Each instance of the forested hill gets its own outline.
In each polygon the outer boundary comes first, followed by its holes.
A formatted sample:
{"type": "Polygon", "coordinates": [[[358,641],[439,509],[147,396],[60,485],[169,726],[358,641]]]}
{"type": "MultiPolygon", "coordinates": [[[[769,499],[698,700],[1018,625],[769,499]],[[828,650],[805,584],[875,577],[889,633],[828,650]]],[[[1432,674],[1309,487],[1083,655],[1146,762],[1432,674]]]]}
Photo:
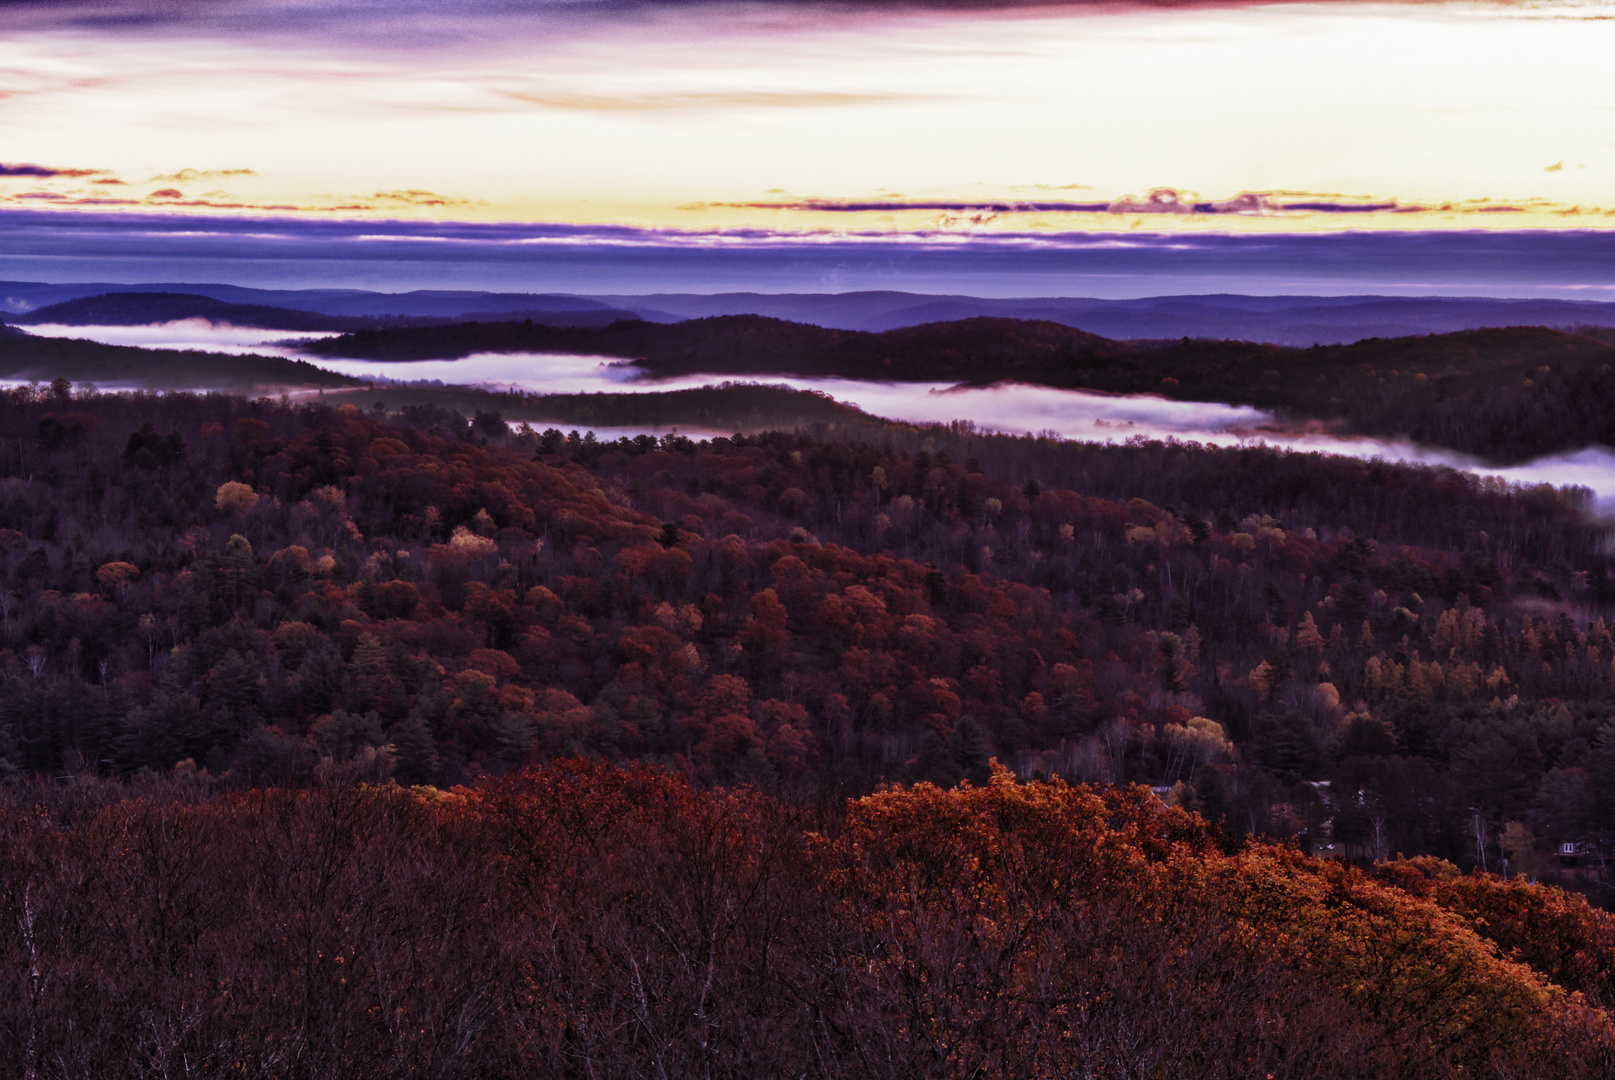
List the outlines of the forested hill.
{"type": "Polygon", "coordinates": [[[10,323],[23,326],[48,324],[117,326],[144,325],[199,317],[212,322],[279,330],[346,331],[361,329],[374,324],[367,320],[329,315],[259,304],[235,303],[199,295],[179,293],[109,293],[51,304],[26,313],[5,316],[10,323]]]}
{"type": "MultiPolygon", "coordinates": [[[[604,328],[559,327],[525,322],[480,322],[359,332],[308,345],[310,353],[398,360],[486,351],[529,350],[622,356],[659,375],[710,372],[765,376],[784,373],[916,381],[988,383],[1002,380],[1121,393],[1152,393],[1180,399],[1256,405],[1287,419],[1328,421],[1344,433],[1407,437],[1503,464],[1615,441],[1615,344],[1593,336],[1538,328],[1496,329],[1298,349],[1230,341],[1114,342],[1054,323],[983,318],[875,333],[826,329],[753,316],[726,316],[667,325],[622,320],[604,328]]],[[[302,361],[134,348],[35,336],[0,327],[0,378],[85,381],[162,388],[339,387],[360,384],[302,361]]],[[[495,406],[512,417],[588,423],[606,423],[595,402],[574,403],[558,413],[511,402],[495,406]]],[[[728,425],[736,410],[718,402],[706,414],[667,422],[728,425]]],[[[769,413],[769,423],[787,421],[782,413],[769,413]]]]}
{"type": "Polygon", "coordinates": [[[1615,441],[1615,345],[1596,337],[1535,327],[1488,329],[1300,349],[1233,341],[1117,342],[1050,322],[978,318],[875,333],[827,329],[755,316],[723,316],[667,325],[623,321],[602,329],[561,328],[522,322],[478,323],[351,334],[312,344],[310,353],[388,360],[458,357],[484,351],[569,352],[624,357],[659,377],[694,373],[825,376],[902,381],[1019,382],[1260,406],[1293,420],[1337,421],[1344,432],[1409,438],[1503,463],[1615,441]]]}
{"type": "Polygon", "coordinates": [[[322,369],[307,361],[256,355],[231,355],[185,350],[158,350],[105,344],[88,340],[38,337],[14,328],[0,326],[0,379],[52,381],[59,378],[80,383],[84,382],[161,389],[215,389],[248,391],[269,387],[343,387],[364,385],[361,381],[322,369]]]}
{"type": "Polygon", "coordinates": [[[1027,1040],[1025,1076],[1081,1075],[1116,1030],[1168,1050],[1149,1075],[1324,1077],[1607,1077],[1615,1060],[1615,920],[1539,880],[1608,900],[1615,841],[1615,592],[1608,528],[1584,515],[1574,492],[1505,488],[1464,473],[1254,447],[1072,443],[945,428],[598,440],[468,421],[445,407],[365,408],[199,394],[107,394],[58,385],[0,392],[0,866],[0,1032],[38,1031],[29,1052],[117,1061],[156,1045],[220,1067],[278,1076],[286,1044],[335,1073],[386,1077],[454,1056],[558,1073],[586,1045],[620,1077],[652,1072],[661,1046],[724,1046],[735,1075],[933,1076],[938,1038],[965,1056],[1027,1040]],[[641,1040],[622,971],[637,979],[678,1039],[641,1040]],[[476,1039],[399,1037],[456,1023],[469,993],[488,1005],[476,1039]],[[846,1068],[810,1068],[819,1039],[846,1068]],[[178,1000],[188,1023],[148,1031],[178,1000]]]}
{"type": "Polygon", "coordinates": [[[1183,786],[1173,798],[1228,827],[1362,856],[1401,853],[1552,871],[1559,842],[1615,845],[1615,659],[1615,586],[1606,533],[1564,492],[1500,489],[1463,473],[1334,457],[1150,443],[1110,446],[978,435],[964,427],[835,436],[779,433],[698,441],[675,436],[606,442],[469,424],[447,410],[382,410],[195,395],[37,394],[23,386],[0,398],[0,772],[165,772],[187,758],[236,784],[309,783],[318,760],[392,751],[401,780],[455,783],[566,753],[668,761],[702,781],[867,790],[882,782],[978,776],[994,753],[1022,774],[1183,786]]]}
{"type": "Polygon", "coordinates": [[[1544,328],[1516,327],[1393,339],[1369,339],[1350,345],[1295,349],[1236,342],[1183,341],[1065,370],[1052,384],[1130,393],[1153,392],[1176,398],[1256,405],[1293,419],[1339,421],[1343,431],[1380,436],[1405,436],[1427,445],[1448,447],[1496,462],[1509,463],[1598,443],[1615,445],[1615,348],[1606,340],[1544,328]]]}
{"type": "Polygon", "coordinates": [[[699,373],[739,375],[787,374],[915,381],[959,381],[1004,379],[1043,382],[1072,357],[1123,355],[1133,347],[1052,322],[983,318],[929,324],[878,333],[831,329],[759,316],[735,315],[661,324],[624,319],[601,329],[565,328],[530,322],[465,323],[427,328],[354,333],[310,345],[312,354],[396,361],[461,357],[479,352],[564,352],[623,357],[660,376],[699,373]]]}

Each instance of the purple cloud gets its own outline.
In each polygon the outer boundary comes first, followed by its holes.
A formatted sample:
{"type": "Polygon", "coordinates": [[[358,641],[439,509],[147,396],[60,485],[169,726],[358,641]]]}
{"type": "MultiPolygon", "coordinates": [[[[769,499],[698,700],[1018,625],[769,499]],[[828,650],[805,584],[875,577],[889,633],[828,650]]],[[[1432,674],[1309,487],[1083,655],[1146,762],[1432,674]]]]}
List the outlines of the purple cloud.
{"type": "MultiPolygon", "coordinates": [[[[617,20],[636,22],[655,11],[724,11],[722,0],[453,0],[390,0],[384,4],[373,0],[0,0],[10,24],[180,36],[330,41],[335,34],[351,44],[414,47],[505,37],[516,26],[564,34],[584,23],[617,20]]],[[[1030,8],[1121,9],[1239,8],[1252,5],[1253,0],[742,0],[744,6],[763,11],[822,12],[826,18],[920,10],[967,14],[1030,8]]]]}
{"type": "Polygon", "coordinates": [[[1177,293],[1477,295],[1615,299],[1615,230],[1364,231],[1278,234],[1185,233],[1006,232],[966,237],[938,231],[896,233],[883,229],[796,232],[756,229],[699,231],[553,223],[385,221],[329,217],[80,211],[0,209],[0,279],[19,280],[227,281],[271,287],[347,285],[370,289],[458,288],[577,293],[898,290],[990,296],[1143,296],[1177,293]]]}
{"type": "Polygon", "coordinates": [[[1016,201],[1010,202],[988,201],[909,201],[900,199],[861,201],[816,199],[776,202],[755,202],[713,205],[752,209],[858,213],[865,212],[883,212],[926,211],[972,213],[1102,212],[1110,205],[1103,202],[1088,203],[1055,201],[1016,201]]]}
{"type": "Polygon", "coordinates": [[[72,178],[103,175],[107,170],[102,169],[81,169],[59,168],[30,163],[0,163],[0,177],[19,177],[42,178],[67,177],[72,178]]]}
{"type": "MultiPolygon", "coordinates": [[[[1424,211],[1424,206],[1402,204],[1395,200],[1357,201],[1324,197],[1299,197],[1297,193],[1243,192],[1224,200],[1200,200],[1169,187],[1159,187],[1142,197],[1130,195],[1102,202],[1030,200],[1000,201],[905,200],[901,198],[854,200],[815,198],[770,202],[727,203],[714,205],[750,209],[838,213],[872,213],[927,212],[1016,214],[1087,213],[1256,216],[1304,212],[1326,214],[1403,213],[1424,211]]],[[[1494,212],[1506,208],[1484,208],[1494,212]]]]}

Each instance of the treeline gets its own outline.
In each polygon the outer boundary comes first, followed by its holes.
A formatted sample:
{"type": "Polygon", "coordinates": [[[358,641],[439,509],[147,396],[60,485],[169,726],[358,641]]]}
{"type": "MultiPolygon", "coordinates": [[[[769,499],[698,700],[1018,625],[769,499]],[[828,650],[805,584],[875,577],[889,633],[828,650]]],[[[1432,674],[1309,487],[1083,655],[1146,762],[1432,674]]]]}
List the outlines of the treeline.
{"type": "Polygon", "coordinates": [[[1274,410],[1289,418],[1342,421],[1344,430],[1358,434],[1407,437],[1421,444],[1446,447],[1500,463],[1511,463],[1615,440],[1608,409],[1615,404],[1615,349],[1605,340],[1529,326],[1393,339],[1369,339],[1349,345],[1291,349],[1227,342],[1184,342],[1124,363],[1084,372],[1066,384],[1129,392],[1151,391],[1182,398],[1236,402],[1274,410]]]}
{"type": "MultiPolygon", "coordinates": [[[[419,418],[431,415],[449,436],[481,416],[542,427],[558,424],[566,428],[677,428],[707,432],[752,432],[820,427],[827,431],[854,432],[866,439],[880,438],[890,431],[916,430],[913,426],[881,419],[818,391],[747,382],[722,383],[673,391],[639,392],[537,393],[414,383],[377,385],[365,391],[344,393],[342,400],[371,411],[379,403],[384,410],[419,418]]],[[[479,432],[498,434],[498,425],[479,432]]]]}
{"type": "Polygon", "coordinates": [[[620,768],[576,759],[451,792],[361,784],[333,771],[318,789],[223,793],[194,771],[131,789],[93,780],[11,787],[0,803],[0,1076],[89,1078],[136,1065],[158,1074],[322,1077],[652,1076],[878,1078],[956,1076],[1333,1080],[1490,1075],[1555,1080],[1607,1077],[1614,1065],[1615,920],[1557,892],[1425,860],[1389,861],[1372,873],[1276,845],[1235,841],[1138,788],[1081,788],[994,772],[983,786],[891,790],[817,810],[751,789],[701,789],[654,765],[620,768]]]}
{"type": "Polygon", "coordinates": [[[72,299],[21,313],[8,313],[3,321],[16,326],[55,324],[94,326],[121,326],[154,324],[195,318],[247,327],[293,331],[351,331],[374,328],[377,324],[369,319],[328,315],[261,304],[237,303],[194,294],[163,292],[119,292],[72,299]]]}
{"type": "Polygon", "coordinates": [[[360,380],[333,373],[306,361],[259,355],[229,355],[190,350],[165,350],[109,345],[89,340],[39,337],[0,325],[0,380],[35,379],[46,382],[61,378],[72,382],[162,389],[189,389],[208,388],[252,392],[264,387],[347,387],[364,385],[360,380]]]}
{"type": "Polygon", "coordinates": [[[842,431],[598,440],[413,405],[399,412],[210,395],[79,395],[60,385],[56,395],[9,391],[0,406],[0,769],[21,775],[134,777],[196,767],[230,787],[313,784],[325,769],[354,765],[410,783],[456,784],[567,754],[659,761],[703,784],[750,783],[763,789],[867,791],[884,782],[983,780],[994,755],[1025,776],[1150,785],[1226,827],[1371,861],[1403,852],[1609,891],[1604,862],[1615,847],[1615,616],[1607,528],[1585,517],[1576,492],[1513,488],[1449,470],[1181,444],[1085,445],[893,426],[879,443],[842,431]]]}

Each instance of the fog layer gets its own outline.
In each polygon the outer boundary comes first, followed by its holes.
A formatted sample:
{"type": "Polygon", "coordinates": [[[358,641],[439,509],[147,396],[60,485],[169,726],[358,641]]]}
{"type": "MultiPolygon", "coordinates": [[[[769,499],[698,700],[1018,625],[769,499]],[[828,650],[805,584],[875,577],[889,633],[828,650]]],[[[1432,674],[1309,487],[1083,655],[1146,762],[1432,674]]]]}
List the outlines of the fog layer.
{"type": "Polygon", "coordinates": [[[158,324],[123,326],[106,326],[43,324],[28,326],[25,331],[36,336],[91,340],[107,344],[132,346],[154,349],[198,350],[241,355],[247,353],[301,358],[302,354],[282,342],[335,336],[333,332],[275,330],[213,323],[200,317],[158,324]]]}
{"type": "MultiPolygon", "coordinates": [[[[1258,442],[1289,449],[1449,466],[1524,484],[1576,485],[1591,489],[1600,500],[1615,500],[1615,453],[1601,446],[1508,468],[1497,468],[1457,453],[1398,440],[1332,436],[1318,432],[1284,430],[1273,414],[1248,406],[1176,401],[1148,395],[1124,396],[1014,384],[982,389],[955,389],[944,383],[903,383],[762,376],[757,381],[819,391],[881,417],[914,422],[947,422],[966,418],[983,429],[1015,434],[1049,433],[1064,438],[1104,443],[1139,436],[1229,445],[1258,442]]],[[[365,360],[316,359],[319,366],[351,376],[400,381],[433,380],[546,393],[667,391],[722,382],[722,377],[697,375],[661,380],[650,379],[633,366],[611,358],[542,354],[476,354],[463,359],[388,363],[365,360]]]]}
{"type": "MultiPolygon", "coordinates": [[[[1014,384],[982,389],[956,389],[949,383],[908,383],[760,376],[755,381],[819,391],[878,416],[920,423],[967,419],[982,429],[1015,434],[1047,433],[1063,438],[1097,442],[1120,441],[1137,436],[1230,445],[1258,442],[1289,449],[1449,466],[1524,484],[1576,485],[1592,490],[1606,510],[1615,511],[1615,452],[1599,445],[1509,468],[1496,468],[1462,454],[1400,440],[1332,436],[1318,432],[1286,430],[1272,414],[1254,407],[1178,401],[1148,395],[1124,396],[1014,384]]],[[[253,353],[309,360],[326,369],[351,376],[398,382],[431,381],[542,393],[654,392],[696,387],[723,381],[724,376],[694,375],[657,381],[621,359],[557,354],[475,354],[462,359],[389,363],[306,356],[296,350],[295,340],[334,336],[326,332],[289,332],[190,320],[140,326],[73,326],[46,324],[26,328],[31,334],[151,348],[196,349],[233,354],[253,353]]],[[[594,429],[601,439],[640,431],[604,427],[594,429]]],[[[694,438],[715,433],[680,428],[694,438]]]]}

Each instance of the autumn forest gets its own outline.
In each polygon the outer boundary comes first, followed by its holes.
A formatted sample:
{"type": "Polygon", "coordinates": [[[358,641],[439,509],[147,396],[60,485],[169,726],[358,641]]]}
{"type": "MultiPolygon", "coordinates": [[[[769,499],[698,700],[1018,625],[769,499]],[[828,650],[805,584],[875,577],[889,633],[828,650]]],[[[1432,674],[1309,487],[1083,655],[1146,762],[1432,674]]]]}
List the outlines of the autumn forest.
{"type": "MultiPolygon", "coordinates": [[[[0,907],[6,914],[0,1033],[18,1048],[4,1075],[96,1076],[95,1061],[149,1059],[162,1074],[900,1076],[1604,1076],[1615,1060],[1615,926],[1606,858],[1615,842],[1615,595],[1605,534],[1577,490],[1513,487],[1449,469],[1137,438],[1103,445],[886,422],[802,395],[803,422],[745,436],[596,439],[375,391],[348,400],[99,392],[60,381],[8,390],[0,404],[0,907]]],[[[736,385],[695,394],[755,402],[782,392],[736,385]]]]}
{"type": "Polygon", "coordinates": [[[0,1080],[1615,1080],[1615,79],[1615,0],[1105,0],[0,0],[0,1080]]]}

